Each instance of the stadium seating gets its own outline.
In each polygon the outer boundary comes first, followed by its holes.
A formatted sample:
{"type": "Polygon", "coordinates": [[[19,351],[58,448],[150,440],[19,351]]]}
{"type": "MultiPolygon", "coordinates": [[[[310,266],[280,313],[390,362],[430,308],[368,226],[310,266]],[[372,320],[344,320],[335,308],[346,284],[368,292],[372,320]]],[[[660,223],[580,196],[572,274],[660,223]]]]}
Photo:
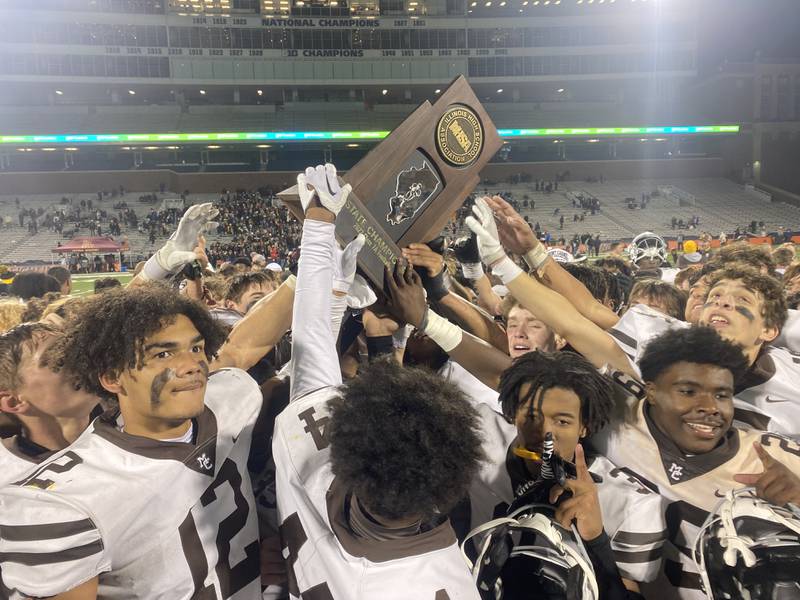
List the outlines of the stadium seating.
{"type": "MultiPolygon", "coordinates": [[[[746,227],[753,220],[764,221],[768,233],[800,222],[800,208],[786,204],[761,200],[748,193],[740,186],[728,180],[716,178],[697,178],[676,180],[620,180],[597,183],[574,181],[560,182],[558,192],[536,192],[533,184],[481,184],[475,193],[509,193],[520,205],[520,213],[528,218],[532,225],[537,222],[557,240],[561,237],[569,239],[576,234],[600,234],[602,241],[629,239],[647,230],[672,238],[681,233],[688,238],[707,231],[716,237],[724,230],[728,235],[738,227],[746,227]],[[681,206],[676,199],[663,196],[653,196],[646,208],[632,210],[627,207],[626,198],[635,198],[638,204],[642,195],[664,186],[672,186],[696,197],[696,206],[681,206]],[[595,216],[587,212],[583,221],[573,222],[573,214],[582,214],[582,209],[573,208],[566,192],[574,192],[600,199],[600,210],[595,216]],[[695,214],[701,220],[697,229],[672,230],[670,222],[673,216],[686,222],[695,214]],[[521,207],[526,194],[529,201],[535,201],[535,209],[521,207]],[[559,217],[564,215],[564,228],[559,230],[559,217]]],[[[19,227],[14,196],[0,197],[0,217],[12,215],[12,228],[0,230],[0,262],[31,260],[49,261],[53,259],[51,251],[63,237],[41,228],[38,234],[30,236],[26,228],[19,227]]],[[[159,236],[154,244],[150,243],[148,234],[124,228],[122,237],[127,239],[132,257],[146,256],[165,239],[159,236]]],[[[62,196],[45,196],[18,196],[23,207],[47,211],[58,208],[62,196]]],[[[154,206],[137,202],[134,192],[124,198],[141,220],[154,206]]],[[[189,199],[192,203],[213,202],[218,200],[218,194],[192,194],[189,199]]],[[[95,194],[69,195],[73,203],[82,199],[97,199],[95,194]]],[[[113,200],[106,199],[99,206],[113,215],[113,200]]],[[[228,239],[214,233],[207,236],[209,242],[228,239]]],[[[176,196],[174,192],[165,192],[157,197],[176,196]]]]}

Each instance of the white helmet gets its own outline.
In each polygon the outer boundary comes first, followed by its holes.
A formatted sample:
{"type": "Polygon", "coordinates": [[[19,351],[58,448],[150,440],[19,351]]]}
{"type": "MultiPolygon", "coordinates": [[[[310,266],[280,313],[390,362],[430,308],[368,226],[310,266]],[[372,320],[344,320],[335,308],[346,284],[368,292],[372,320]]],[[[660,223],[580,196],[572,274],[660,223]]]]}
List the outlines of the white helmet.
{"type": "Polygon", "coordinates": [[[597,600],[600,595],[592,564],[574,524],[571,530],[563,528],[552,519],[554,506],[541,504],[527,504],[512,512],[509,516],[492,520],[476,528],[469,533],[462,544],[462,552],[482,598],[515,600],[547,597],[568,600],[597,600]],[[463,548],[474,538],[479,552],[474,564],[468,557],[463,548]]]}
{"type": "Polygon", "coordinates": [[[699,532],[694,545],[694,560],[698,567],[706,592],[712,600],[729,599],[766,600],[800,598],[800,509],[790,503],[787,508],[775,506],[757,497],[752,487],[736,491],[729,491],[709,515],[699,532]]]}
{"type": "Polygon", "coordinates": [[[664,239],[652,232],[647,231],[636,236],[628,247],[628,253],[632,262],[636,265],[643,258],[659,259],[663,263],[667,263],[667,245],[664,239]]]}

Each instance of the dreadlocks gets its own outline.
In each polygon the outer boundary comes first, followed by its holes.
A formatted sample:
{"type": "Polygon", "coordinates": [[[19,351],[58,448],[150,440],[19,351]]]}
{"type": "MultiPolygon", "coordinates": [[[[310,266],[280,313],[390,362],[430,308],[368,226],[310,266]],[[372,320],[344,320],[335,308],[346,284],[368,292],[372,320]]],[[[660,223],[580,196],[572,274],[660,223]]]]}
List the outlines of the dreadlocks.
{"type": "Polygon", "coordinates": [[[581,356],[570,352],[561,352],[551,353],[536,351],[520,356],[502,375],[499,388],[499,398],[504,416],[509,422],[513,422],[519,409],[529,403],[532,416],[539,407],[533,400],[538,396],[540,400],[547,391],[553,388],[561,388],[573,391],[579,397],[581,404],[581,423],[590,434],[599,431],[609,420],[613,406],[612,384],[581,356]],[[523,395],[522,390],[526,385],[530,386],[523,395]]]}

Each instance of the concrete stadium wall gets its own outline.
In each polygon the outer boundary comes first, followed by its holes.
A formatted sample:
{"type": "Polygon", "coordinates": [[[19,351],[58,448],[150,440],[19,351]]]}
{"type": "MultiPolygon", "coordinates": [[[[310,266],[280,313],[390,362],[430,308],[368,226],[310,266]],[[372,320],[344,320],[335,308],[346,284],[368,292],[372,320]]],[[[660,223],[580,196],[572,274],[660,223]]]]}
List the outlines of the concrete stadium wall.
{"type": "MultiPolygon", "coordinates": [[[[158,189],[163,182],[169,190],[179,192],[187,189],[191,193],[213,193],[225,189],[251,189],[263,186],[281,190],[294,184],[296,173],[288,172],[194,173],[178,173],[167,170],[146,171],[35,172],[13,173],[0,173],[0,195],[18,195],[90,193],[122,186],[130,192],[151,192],[158,189]]],[[[553,180],[558,172],[570,171],[570,180],[582,180],[591,176],[612,179],[721,177],[723,173],[723,161],[718,158],[699,158],[677,159],[516,163],[490,164],[480,173],[483,179],[501,182],[514,175],[526,174],[538,179],[553,180]]]]}

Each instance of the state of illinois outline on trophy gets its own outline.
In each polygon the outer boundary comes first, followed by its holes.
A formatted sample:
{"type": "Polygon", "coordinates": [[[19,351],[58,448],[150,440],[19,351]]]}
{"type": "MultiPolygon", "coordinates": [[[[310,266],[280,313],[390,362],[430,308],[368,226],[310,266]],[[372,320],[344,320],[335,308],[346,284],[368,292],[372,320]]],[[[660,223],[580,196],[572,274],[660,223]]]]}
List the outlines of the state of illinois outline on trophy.
{"type": "MultiPolygon", "coordinates": [[[[350,183],[352,190],[336,221],[336,237],[344,245],[361,233],[365,234],[366,242],[358,258],[359,269],[377,289],[383,290],[385,265],[391,269],[400,255],[400,248],[415,242],[426,242],[438,236],[454,211],[458,209],[480,181],[479,172],[503,144],[494,125],[464,77],[459,75],[433,105],[427,100],[411,113],[399,126],[341,178],[342,184],[350,183]]],[[[278,193],[279,197],[299,219],[303,219],[297,185],[278,193]]]]}

